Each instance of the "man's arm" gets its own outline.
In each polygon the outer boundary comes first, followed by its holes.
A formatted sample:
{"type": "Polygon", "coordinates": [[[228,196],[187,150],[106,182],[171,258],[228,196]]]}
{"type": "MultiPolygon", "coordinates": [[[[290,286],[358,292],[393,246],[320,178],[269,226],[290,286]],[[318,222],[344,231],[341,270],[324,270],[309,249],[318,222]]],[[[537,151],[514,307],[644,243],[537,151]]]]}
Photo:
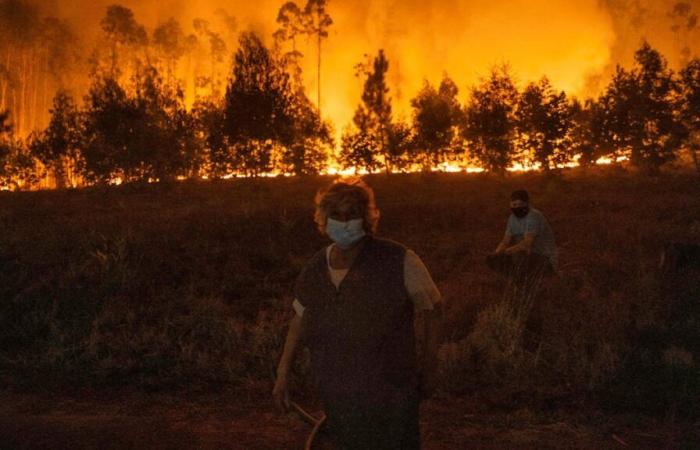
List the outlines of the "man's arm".
{"type": "Polygon", "coordinates": [[[520,252],[524,252],[528,253],[531,251],[536,235],[535,233],[526,233],[523,238],[524,239],[517,244],[509,247],[505,250],[505,253],[510,254],[520,252]]]}
{"type": "Polygon", "coordinates": [[[273,396],[276,403],[279,408],[284,411],[288,410],[290,406],[288,391],[288,376],[296,351],[298,347],[303,330],[304,322],[302,316],[296,313],[294,317],[290,322],[289,328],[286,339],[283,351],[277,370],[275,385],[273,391],[273,396]]]}
{"type": "Polygon", "coordinates": [[[430,396],[436,387],[437,377],[438,352],[442,336],[443,317],[442,302],[435,303],[433,309],[422,311],[419,316],[422,322],[422,338],[420,342],[418,358],[419,368],[423,390],[425,395],[430,396]]]}
{"type": "Polygon", "coordinates": [[[512,237],[508,232],[506,232],[502,240],[497,247],[494,253],[497,254],[503,253],[508,247],[511,243],[512,237]]]}

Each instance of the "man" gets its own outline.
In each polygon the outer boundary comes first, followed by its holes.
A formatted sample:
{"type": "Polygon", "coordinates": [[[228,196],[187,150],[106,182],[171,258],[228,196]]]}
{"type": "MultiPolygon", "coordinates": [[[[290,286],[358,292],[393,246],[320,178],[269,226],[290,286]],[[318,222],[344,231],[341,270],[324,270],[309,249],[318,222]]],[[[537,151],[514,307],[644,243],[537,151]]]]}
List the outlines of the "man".
{"type": "Polygon", "coordinates": [[[522,281],[555,273],[558,265],[558,253],[553,232],[547,220],[540,211],[530,206],[529,201],[529,193],[525,190],[516,190],[511,195],[510,207],[511,214],[508,220],[505,235],[493,254],[487,258],[487,264],[495,271],[511,278],[522,281]]]}
{"type": "Polygon", "coordinates": [[[309,347],[313,373],[335,443],[341,450],[417,450],[421,446],[418,420],[421,382],[430,382],[434,374],[438,339],[435,327],[441,297],[426,268],[416,254],[397,243],[375,236],[379,215],[372,190],[360,180],[337,182],[317,193],[315,221],[320,231],[334,242],[317,252],[302,271],[296,283],[295,316],[292,320],[278,368],[273,395],[281,409],[289,408],[287,378],[295,352],[302,342],[309,347]],[[414,322],[416,311],[423,320],[423,336],[417,350],[414,322]]]}

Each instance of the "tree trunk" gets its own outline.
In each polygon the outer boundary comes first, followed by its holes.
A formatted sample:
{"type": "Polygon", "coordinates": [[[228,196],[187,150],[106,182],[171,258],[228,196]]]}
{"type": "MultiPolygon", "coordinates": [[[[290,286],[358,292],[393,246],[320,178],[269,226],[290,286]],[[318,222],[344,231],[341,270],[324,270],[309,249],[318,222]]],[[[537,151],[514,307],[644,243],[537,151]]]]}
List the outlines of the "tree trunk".
{"type": "Polygon", "coordinates": [[[700,175],[700,158],[698,154],[700,150],[700,144],[691,144],[689,147],[690,152],[696,169],[699,175],[700,175]]]}
{"type": "Polygon", "coordinates": [[[318,109],[319,119],[321,119],[321,32],[319,29],[318,34],[318,38],[317,43],[318,47],[317,54],[318,58],[317,59],[317,105],[318,109]]]}
{"type": "Polygon", "coordinates": [[[110,74],[111,72],[111,78],[113,79],[115,78],[115,74],[117,61],[117,48],[116,40],[112,45],[112,56],[111,69],[110,74]]]}
{"type": "Polygon", "coordinates": [[[7,102],[7,91],[10,86],[10,80],[11,82],[10,73],[10,64],[11,52],[10,48],[7,49],[5,60],[5,76],[6,78],[2,86],[2,94],[0,106],[1,110],[8,109],[7,102]]]}
{"type": "Polygon", "coordinates": [[[37,94],[39,70],[36,70],[37,66],[37,55],[36,49],[32,47],[30,63],[31,84],[29,94],[29,106],[28,110],[29,116],[28,124],[30,132],[37,128],[37,107],[36,103],[38,98],[37,94]]]}
{"type": "Polygon", "coordinates": [[[20,109],[17,115],[18,119],[18,123],[17,127],[19,135],[22,136],[24,135],[25,121],[26,117],[27,77],[27,53],[25,49],[22,52],[21,84],[20,109]]]}
{"type": "Polygon", "coordinates": [[[44,60],[44,65],[45,69],[42,75],[42,94],[41,107],[43,114],[48,114],[49,105],[48,104],[48,75],[49,69],[48,58],[48,54],[46,54],[46,58],[44,60]]]}

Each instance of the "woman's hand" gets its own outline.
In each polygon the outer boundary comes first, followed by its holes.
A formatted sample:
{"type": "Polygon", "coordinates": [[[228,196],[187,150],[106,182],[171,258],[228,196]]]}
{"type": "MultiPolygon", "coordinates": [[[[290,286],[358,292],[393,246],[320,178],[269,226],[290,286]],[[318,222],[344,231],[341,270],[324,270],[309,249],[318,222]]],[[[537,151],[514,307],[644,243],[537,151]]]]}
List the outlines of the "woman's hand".
{"type": "Polygon", "coordinates": [[[275,403],[281,412],[285,412],[289,411],[290,407],[287,376],[283,375],[277,377],[274,387],[272,392],[275,403]]]}
{"type": "Polygon", "coordinates": [[[281,411],[286,412],[290,409],[287,375],[292,365],[293,358],[301,336],[303,328],[303,324],[301,316],[295,315],[291,321],[281,358],[277,370],[277,376],[272,394],[275,402],[281,411]]]}

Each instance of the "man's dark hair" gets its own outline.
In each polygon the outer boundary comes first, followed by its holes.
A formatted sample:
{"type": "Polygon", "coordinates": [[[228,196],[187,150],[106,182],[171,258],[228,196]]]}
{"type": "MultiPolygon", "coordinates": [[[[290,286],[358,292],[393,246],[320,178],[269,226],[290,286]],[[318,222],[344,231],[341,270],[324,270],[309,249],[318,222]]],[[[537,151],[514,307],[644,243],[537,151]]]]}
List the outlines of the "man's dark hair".
{"type": "Polygon", "coordinates": [[[529,201],[529,195],[527,191],[523,189],[519,190],[517,190],[512,192],[511,197],[511,201],[521,200],[522,201],[528,203],[529,201]]]}

